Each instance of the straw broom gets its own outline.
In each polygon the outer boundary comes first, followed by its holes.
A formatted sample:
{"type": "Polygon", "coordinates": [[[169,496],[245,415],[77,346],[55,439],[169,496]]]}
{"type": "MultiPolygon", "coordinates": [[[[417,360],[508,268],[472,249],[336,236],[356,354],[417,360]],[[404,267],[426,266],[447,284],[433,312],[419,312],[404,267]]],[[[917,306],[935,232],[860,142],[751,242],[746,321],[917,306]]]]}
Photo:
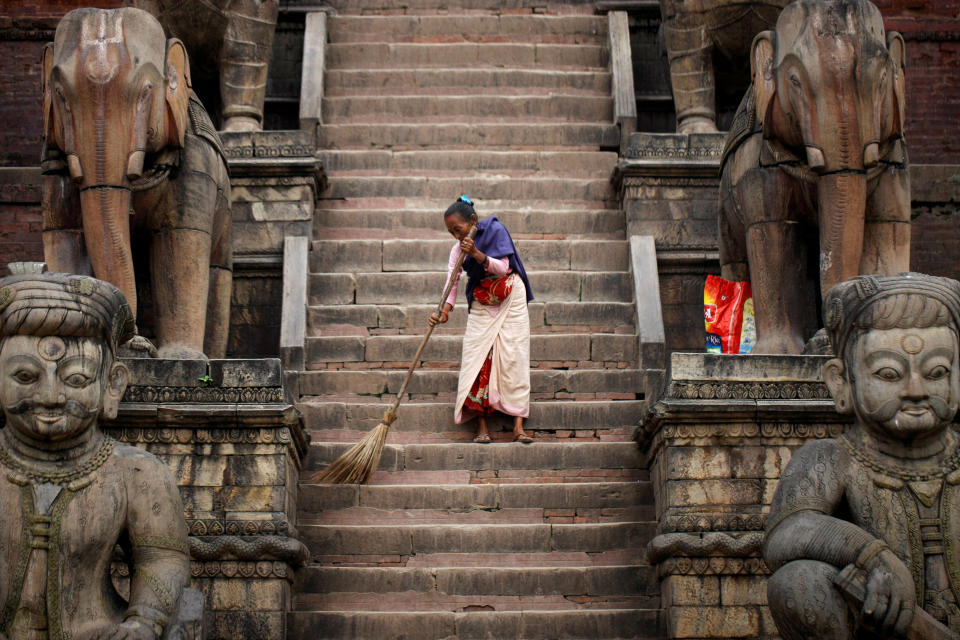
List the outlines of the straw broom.
{"type": "MultiPolygon", "coordinates": [[[[384,413],[382,421],[356,444],[334,461],[325,469],[312,477],[311,482],[321,484],[364,484],[378,467],[384,445],[390,426],[397,418],[396,412],[414,371],[419,365],[421,355],[435,327],[429,326],[410,365],[402,385],[391,407],[384,413]]],[[[454,276],[459,273],[466,255],[461,252],[451,277],[445,288],[437,308],[437,315],[441,312],[455,280],[454,276]]],[[[476,233],[476,225],[472,225],[467,237],[472,239],[476,233]]]]}

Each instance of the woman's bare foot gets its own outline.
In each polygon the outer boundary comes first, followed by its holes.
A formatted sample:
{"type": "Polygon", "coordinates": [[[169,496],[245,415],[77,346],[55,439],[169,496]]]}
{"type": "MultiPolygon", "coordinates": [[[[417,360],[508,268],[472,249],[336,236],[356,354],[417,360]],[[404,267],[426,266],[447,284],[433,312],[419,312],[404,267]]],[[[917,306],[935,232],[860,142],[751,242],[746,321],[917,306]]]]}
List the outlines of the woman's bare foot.
{"type": "Polygon", "coordinates": [[[484,417],[480,416],[478,419],[478,425],[477,434],[472,442],[479,443],[490,443],[491,441],[486,421],[484,417]]]}
{"type": "Polygon", "coordinates": [[[525,444],[533,442],[533,438],[523,431],[523,417],[515,417],[514,422],[514,440],[525,444]]]}

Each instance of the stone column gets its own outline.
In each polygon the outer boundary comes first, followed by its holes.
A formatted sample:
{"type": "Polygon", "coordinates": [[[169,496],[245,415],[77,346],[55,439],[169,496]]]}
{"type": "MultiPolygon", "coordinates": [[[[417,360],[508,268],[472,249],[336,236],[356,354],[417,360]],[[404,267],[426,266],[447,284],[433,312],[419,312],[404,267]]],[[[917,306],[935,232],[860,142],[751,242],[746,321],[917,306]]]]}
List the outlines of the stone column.
{"type": "Polygon", "coordinates": [[[779,638],[766,602],[766,579],[769,573],[760,556],[766,518],[777,483],[794,450],[811,439],[837,436],[846,429],[845,417],[839,416],[819,375],[825,356],[740,356],[674,352],[664,395],[653,404],[642,422],[639,441],[650,457],[658,527],[647,558],[657,569],[668,638],[779,638]]]}

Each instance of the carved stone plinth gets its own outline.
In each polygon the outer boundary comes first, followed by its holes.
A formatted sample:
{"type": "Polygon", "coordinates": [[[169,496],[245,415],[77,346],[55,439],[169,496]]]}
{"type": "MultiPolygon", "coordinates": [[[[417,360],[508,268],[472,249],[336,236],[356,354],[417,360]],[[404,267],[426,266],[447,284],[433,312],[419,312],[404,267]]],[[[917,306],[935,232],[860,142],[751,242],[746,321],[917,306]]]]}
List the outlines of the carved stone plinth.
{"type": "Polygon", "coordinates": [[[221,136],[230,171],[232,192],[234,270],[233,313],[228,354],[277,356],[280,337],[280,309],[282,296],[283,239],[288,236],[311,238],[315,201],[327,183],[322,167],[314,154],[315,148],[312,134],[300,131],[262,131],[241,133],[222,132],[221,136]]]}
{"type": "Polygon", "coordinates": [[[668,638],[778,638],[766,601],[766,577],[769,573],[760,556],[765,521],[778,480],[796,448],[813,439],[837,436],[847,428],[847,418],[837,414],[819,372],[826,358],[815,356],[736,356],[674,352],[671,359],[672,372],[663,395],[643,419],[639,441],[650,457],[658,526],[647,555],[659,574],[668,638]]]}
{"type": "Polygon", "coordinates": [[[664,134],[636,133],[631,136],[627,152],[619,162],[614,179],[619,188],[620,207],[625,211],[628,236],[651,236],[655,240],[667,351],[704,349],[702,314],[704,275],[719,273],[717,249],[717,219],[720,160],[724,144],[724,134],[664,134]]]}
{"type": "MultiPolygon", "coordinates": [[[[189,529],[193,585],[205,595],[206,640],[232,640],[236,638],[271,640],[285,637],[285,616],[290,607],[293,569],[306,559],[307,550],[296,538],[295,522],[298,473],[308,445],[297,410],[287,401],[279,359],[188,361],[126,359],[132,375],[116,420],[105,427],[107,433],[120,441],[146,449],[167,463],[177,479],[189,529]]],[[[115,578],[122,578],[124,568],[115,566],[115,578]]]]}

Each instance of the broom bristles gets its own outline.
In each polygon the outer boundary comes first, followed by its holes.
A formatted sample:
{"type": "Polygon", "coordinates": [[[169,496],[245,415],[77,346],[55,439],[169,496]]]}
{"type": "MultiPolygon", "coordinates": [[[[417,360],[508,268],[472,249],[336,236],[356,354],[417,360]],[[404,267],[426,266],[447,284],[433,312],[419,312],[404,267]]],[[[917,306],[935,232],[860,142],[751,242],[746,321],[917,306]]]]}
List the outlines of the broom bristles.
{"type": "Polygon", "coordinates": [[[357,443],[323,470],[313,475],[311,479],[312,483],[321,484],[364,484],[371,474],[377,469],[389,428],[387,423],[381,422],[357,443]]]}

